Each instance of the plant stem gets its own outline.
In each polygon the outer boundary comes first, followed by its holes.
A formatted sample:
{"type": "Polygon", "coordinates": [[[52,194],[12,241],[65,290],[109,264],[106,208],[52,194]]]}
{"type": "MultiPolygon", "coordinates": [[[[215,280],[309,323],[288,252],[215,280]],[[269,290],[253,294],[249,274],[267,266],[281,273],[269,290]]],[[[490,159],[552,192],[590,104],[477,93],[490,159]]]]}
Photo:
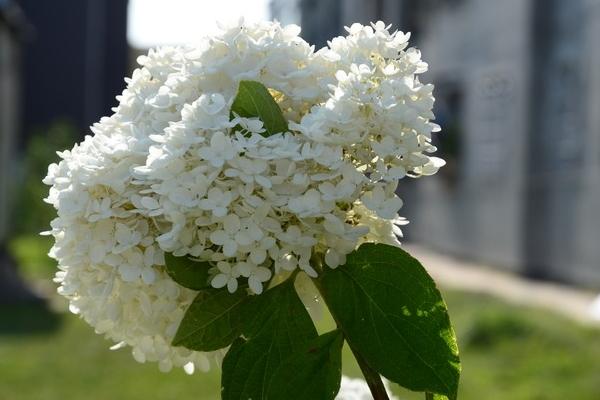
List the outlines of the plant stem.
{"type": "Polygon", "coordinates": [[[434,395],[432,393],[428,392],[426,392],[425,396],[426,400],[434,400],[434,395]]]}
{"type": "Polygon", "coordinates": [[[350,348],[359,365],[362,372],[373,396],[374,400],[389,400],[389,398],[384,385],[381,379],[381,376],[368,365],[364,359],[361,354],[354,350],[351,344],[348,342],[350,348]]]}
{"type": "Polygon", "coordinates": [[[354,349],[337,317],[330,308],[327,303],[327,299],[318,279],[312,279],[329,310],[336,324],[337,328],[341,330],[361,370],[369,387],[374,400],[390,400],[380,375],[368,365],[366,361],[359,352],[354,349]]]}

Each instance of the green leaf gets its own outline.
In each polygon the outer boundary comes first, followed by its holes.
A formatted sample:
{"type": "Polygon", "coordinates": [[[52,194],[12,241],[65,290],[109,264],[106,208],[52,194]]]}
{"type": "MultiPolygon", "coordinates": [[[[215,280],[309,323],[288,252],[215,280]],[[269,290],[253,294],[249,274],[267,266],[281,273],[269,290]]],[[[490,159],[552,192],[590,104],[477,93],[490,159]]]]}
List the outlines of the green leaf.
{"type": "Polygon", "coordinates": [[[209,287],[209,271],[210,265],[206,262],[199,262],[191,260],[188,256],[177,257],[170,253],[165,253],[166,271],[171,278],[180,285],[190,289],[197,290],[209,287]]]}
{"type": "Polygon", "coordinates": [[[295,353],[281,364],[275,372],[271,381],[266,399],[276,400],[280,399],[293,400],[333,400],[340,389],[341,373],[341,353],[343,342],[343,336],[340,330],[336,330],[318,337],[307,344],[302,350],[295,353]]]}
{"type": "Polygon", "coordinates": [[[430,392],[445,395],[452,399],[456,399],[460,370],[460,364],[455,334],[449,320],[446,306],[434,282],[419,262],[404,251],[394,246],[379,244],[365,244],[348,256],[346,265],[334,269],[326,268],[318,283],[326,302],[352,348],[363,356],[369,366],[390,380],[410,390],[430,392]]]}
{"type": "Polygon", "coordinates": [[[242,329],[244,337],[235,341],[224,358],[222,368],[222,400],[243,399],[265,399],[270,381],[274,373],[283,360],[299,349],[303,349],[306,344],[318,336],[315,328],[306,309],[295,291],[292,278],[283,283],[270,289],[258,296],[252,296],[251,300],[244,310],[245,318],[242,329]]]}
{"type": "Polygon", "coordinates": [[[200,291],[186,312],[173,341],[173,346],[183,346],[191,350],[202,351],[212,351],[223,348],[231,344],[241,334],[243,309],[249,298],[245,290],[239,290],[231,295],[227,290],[210,288],[200,291]]]}
{"type": "Polygon", "coordinates": [[[262,335],[277,336],[278,333],[289,333],[288,337],[279,344],[294,348],[317,336],[317,332],[305,307],[295,291],[293,278],[288,280],[268,290],[263,294],[251,297],[251,301],[246,308],[243,330],[244,336],[250,339],[262,335]]]}
{"type": "Polygon", "coordinates": [[[249,118],[258,117],[263,123],[266,130],[262,136],[269,136],[274,134],[288,131],[288,126],[280,108],[267,89],[263,84],[255,81],[241,81],[239,85],[238,92],[231,107],[231,112],[237,114],[242,117],[249,118]]]}

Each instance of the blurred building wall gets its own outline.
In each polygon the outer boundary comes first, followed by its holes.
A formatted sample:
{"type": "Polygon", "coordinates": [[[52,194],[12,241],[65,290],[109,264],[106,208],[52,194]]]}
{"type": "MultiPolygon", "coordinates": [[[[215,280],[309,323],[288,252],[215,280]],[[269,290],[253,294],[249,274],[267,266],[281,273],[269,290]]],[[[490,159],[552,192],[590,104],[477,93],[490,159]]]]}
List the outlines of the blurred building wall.
{"type": "MultiPolygon", "coordinates": [[[[600,144],[600,125],[596,116],[600,110],[598,74],[600,68],[598,43],[599,0],[511,0],[500,2],[481,0],[455,0],[421,5],[417,41],[432,69],[425,79],[436,83],[438,104],[459,115],[441,115],[442,132],[440,147],[443,155],[451,161],[450,171],[444,171],[434,179],[419,182],[406,211],[415,222],[408,231],[411,237],[460,256],[517,270],[527,275],[600,287],[600,218],[594,218],[600,206],[600,144]],[[454,135],[460,146],[458,155],[444,148],[445,135],[454,135]]],[[[410,187],[405,195],[413,193],[410,187]]]]}
{"type": "Polygon", "coordinates": [[[79,128],[82,136],[89,132],[88,126],[102,116],[111,113],[110,107],[117,104],[114,97],[121,92],[124,86],[123,78],[127,71],[128,44],[126,40],[127,0],[0,0],[0,303],[37,299],[18,278],[14,262],[6,250],[7,241],[14,232],[15,213],[10,211],[23,184],[19,179],[24,171],[20,161],[28,137],[36,128],[41,135],[56,119],[69,120],[79,128]]]}
{"type": "Polygon", "coordinates": [[[575,275],[576,280],[597,282],[600,271],[600,218],[593,219],[600,205],[598,174],[600,170],[598,163],[600,126],[596,118],[600,105],[598,98],[598,43],[599,1],[573,0],[567,2],[556,0],[536,0],[533,7],[544,11],[535,14],[533,35],[536,45],[533,50],[532,89],[532,123],[530,133],[526,192],[525,237],[524,255],[527,272],[535,276],[552,276],[575,275]]]}
{"type": "MultiPolygon", "coordinates": [[[[19,109],[18,110],[19,56],[20,43],[14,30],[9,24],[8,17],[0,15],[0,247],[4,242],[7,236],[9,211],[8,211],[11,176],[14,172],[12,167],[14,144],[17,134],[19,109]]],[[[4,12],[0,4],[0,13],[4,12]]]]}
{"type": "Polygon", "coordinates": [[[272,17],[285,24],[299,24],[302,28],[302,37],[308,42],[315,45],[318,48],[325,46],[327,41],[333,37],[338,35],[342,25],[341,22],[340,7],[344,0],[271,0],[270,6],[272,17]]]}
{"type": "Polygon", "coordinates": [[[425,81],[435,83],[439,90],[435,93],[441,107],[438,117],[443,129],[452,128],[441,134],[439,146],[443,157],[449,160],[449,168],[433,179],[426,179],[406,188],[407,206],[406,213],[414,222],[407,230],[409,237],[463,257],[505,267],[517,268],[522,265],[524,197],[523,189],[525,180],[529,123],[531,48],[530,22],[532,15],[531,2],[522,0],[506,0],[502,2],[491,2],[487,0],[465,0],[422,5],[418,11],[417,42],[430,66],[430,72],[424,77],[425,81]],[[455,146],[448,146],[448,138],[454,142],[455,146]]]}
{"type": "Polygon", "coordinates": [[[88,126],[102,116],[110,113],[110,107],[116,105],[115,95],[121,92],[124,85],[123,78],[127,70],[128,47],[126,37],[127,0],[62,0],[46,1],[24,0],[0,0],[0,251],[9,233],[11,197],[18,190],[19,148],[23,149],[27,137],[36,128],[44,129],[58,119],[67,119],[76,124],[83,135],[88,132],[88,126]]]}
{"type": "Polygon", "coordinates": [[[121,93],[125,86],[123,79],[128,70],[128,46],[126,38],[127,0],[56,0],[50,1],[28,0],[17,0],[36,31],[24,50],[23,82],[24,114],[22,144],[34,128],[44,128],[57,119],[68,119],[80,129],[82,135],[89,133],[88,127],[101,117],[111,113],[110,108],[117,105],[115,96],[121,93]]]}
{"type": "Polygon", "coordinates": [[[29,290],[16,273],[13,261],[7,251],[6,246],[10,233],[10,208],[17,183],[15,177],[16,145],[20,124],[20,84],[21,50],[23,41],[27,38],[29,31],[29,25],[20,8],[12,0],[0,0],[0,304],[8,303],[38,301],[38,297],[29,290]]]}
{"type": "Polygon", "coordinates": [[[578,269],[585,270],[586,274],[590,281],[597,282],[600,266],[600,198],[600,47],[597,43],[600,39],[600,0],[587,0],[585,11],[587,22],[584,31],[584,39],[586,44],[585,71],[587,103],[582,104],[587,114],[586,118],[585,147],[583,155],[585,161],[584,171],[586,186],[585,190],[592,194],[580,197],[578,207],[577,220],[580,224],[579,235],[583,239],[577,242],[574,251],[582,257],[577,257],[578,269]]]}
{"type": "Polygon", "coordinates": [[[300,0],[281,0],[277,1],[271,1],[269,5],[271,15],[279,21],[284,24],[300,24],[301,14],[300,4],[300,0]]]}
{"type": "Polygon", "coordinates": [[[406,237],[459,256],[519,271],[525,274],[600,287],[600,86],[600,0],[504,0],[320,0],[318,8],[306,1],[298,1],[299,21],[313,20],[320,8],[329,7],[340,15],[324,29],[322,24],[303,25],[303,36],[307,39],[318,36],[321,45],[328,38],[341,34],[343,25],[381,19],[399,29],[413,32],[411,43],[421,48],[431,70],[421,80],[436,84],[436,116],[444,131],[435,140],[448,165],[434,178],[401,182],[400,193],[407,201],[402,213],[413,221],[406,229],[406,237]]]}
{"type": "Polygon", "coordinates": [[[341,22],[339,10],[341,4],[344,0],[332,0],[328,1],[316,0],[301,0],[300,3],[301,10],[310,10],[310,13],[306,12],[302,12],[301,17],[301,24],[303,31],[302,36],[309,42],[316,45],[318,48],[326,45],[327,40],[328,40],[337,34],[341,22]]]}

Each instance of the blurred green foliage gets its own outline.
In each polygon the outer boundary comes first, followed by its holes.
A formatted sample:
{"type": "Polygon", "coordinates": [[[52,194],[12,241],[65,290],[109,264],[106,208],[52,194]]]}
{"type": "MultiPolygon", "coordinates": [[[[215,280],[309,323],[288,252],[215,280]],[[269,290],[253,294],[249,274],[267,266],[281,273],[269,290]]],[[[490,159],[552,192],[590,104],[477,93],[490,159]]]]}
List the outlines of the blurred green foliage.
{"type": "Polygon", "coordinates": [[[47,173],[48,167],[51,163],[58,162],[59,158],[56,152],[71,148],[77,138],[75,125],[67,121],[57,121],[45,129],[38,129],[30,138],[26,146],[22,161],[20,178],[15,187],[16,191],[13,206],[10,235],[7,243],[8,250],[12,256],[18,263],[21,272],[31,279],[49,279],[54,275],[56,263],[46,255],[53,242],[51,237],[38,235],[43,231],[49,230],[51,220],[57,215],[53,207],[42,200],[47,197],[49,188],[42,181],[47,173]]]}
{"type": "Polygon", "coordinates": [[[61,120],[55,122],[46,128],[35,131],[27,143],[22,163],[23,178],[18,184],[12,223],[13,229],[11,233],[15,236],[26,234],[36,234],[49,228],[49,223],[55,216],[55,210],[42,200],[48,195],[48,187],[42,181],[47,173],[48,165],[59,160],[56,152],[72,148],[77,137],[75,126],[69,122],[61,120]]]}
{"type": "Polygon", "coordinates": [[[47,255],[47,254],[53,243],[53,238],[48,236],[42,236],[34,234],[23,234],[11,239],[8,244],[8,249],[11,254],[18,264],[20,273],[29,281],[42,280],[50,281],[56,271],[56,262],[47,255]]]}

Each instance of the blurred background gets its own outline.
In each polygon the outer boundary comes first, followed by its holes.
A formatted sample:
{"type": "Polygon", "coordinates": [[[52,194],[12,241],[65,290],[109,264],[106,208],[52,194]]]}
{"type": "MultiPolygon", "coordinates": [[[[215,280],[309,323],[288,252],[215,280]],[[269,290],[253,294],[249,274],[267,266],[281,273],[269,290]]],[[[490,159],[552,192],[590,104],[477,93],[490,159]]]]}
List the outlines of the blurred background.
{"type": "MultiPolygon", "coordinates": [[[[241,14],[248,20],[273,19],[302,26],[302,36],[318,49],[352,23],[382,20],[399,30],[412,32],[411,43],[421,49],[430,69],[421,80],[435,84],[436,115],[443,132],[434,140],[448,163],[434,178],[401,182],[400,193],[406,204],[400,213],[413,221],[404,229],[407,248],[418,256],[440,284],[458,332],[464,366],[460,399],[600,399],[600,300],[593,301],[600,290],[600,5],[600,0],[218,0],[0,0],[0,400],[27,399],[163,399],[182,398],[217,399],[219,395],[218,372],[188,377],[181,371],[161,375],[155,365],[137,365],[126,351],[108,352],[110,344],[66,310],[66,302],[55,296],[54,263],[46,255],[52,241],[37,234],[47,228],[54,211],[42,201],[48,191],[41,182],[48,164],[57,160],[56,151],[68,148],[88,134],[90,125],[111,112],[137,57],[152,46],[193,42],[215,29],[215,20],[237,19],[241,14]]],[[[346,375],[361,376],[348,357],[346,375]]],[[[421,398],[395,388],[400,399],[421,398]]]]}

